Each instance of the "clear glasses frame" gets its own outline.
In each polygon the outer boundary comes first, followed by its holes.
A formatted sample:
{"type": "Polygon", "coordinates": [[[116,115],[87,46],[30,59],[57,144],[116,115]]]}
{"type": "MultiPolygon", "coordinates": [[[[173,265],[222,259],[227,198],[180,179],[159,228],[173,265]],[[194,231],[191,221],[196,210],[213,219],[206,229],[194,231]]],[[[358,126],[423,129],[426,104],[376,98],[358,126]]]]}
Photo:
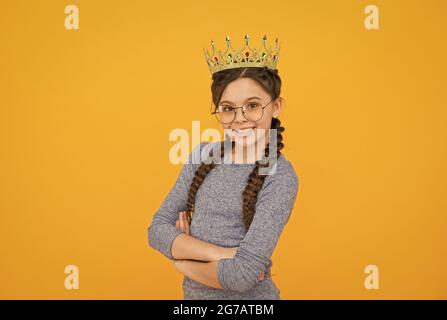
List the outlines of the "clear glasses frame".
{"type": "MultiPolygon", "coordinates": [[[[239,109],[241,109],[243,117],[248,121],[258,121],[263,118],[264,113],[264,109],[269,105],[276,99],[273,99],[263,106],[261,106],[262,110],[261,116],[257,119],[256,120],[250,119],[246,117],[245,113],[247,109],[247,105],[255,103],[259,103],[253,101],[247,103],[240,107],[233,107],[232,105],[233,111],[233,118],[232,120],[228,122],[224,122],[219,119],[219,113],[223,113],[222,112],[217,110],[217,108],[213,111],[210,113],[215,116],[218,121],[223,124],[228,124],[233,123],[236,118],[238,108],[239,109]]],[[[211,108],[213,105],[212,103],[211,108]]]]}

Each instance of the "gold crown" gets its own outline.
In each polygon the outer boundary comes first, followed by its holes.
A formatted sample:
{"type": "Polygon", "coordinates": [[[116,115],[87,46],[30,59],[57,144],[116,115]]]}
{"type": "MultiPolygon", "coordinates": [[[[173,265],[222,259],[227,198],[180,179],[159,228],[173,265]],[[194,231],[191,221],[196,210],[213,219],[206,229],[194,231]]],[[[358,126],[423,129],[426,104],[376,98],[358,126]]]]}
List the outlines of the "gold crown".
{"type": "Polygon", "coordinates": [[[226,35],[226,41],[227,47],[225,51],[216,51],[214,41],[211,41],[212,50],[211,55],[205,47],[204,50],[205,56],[211,75],[219,71],[233,68],[246,67],[267,67],[271,69],[275,69],[279,58],[279,52],[280,48],[277,37],[274,46],[266,47],[266,35],[263,36],[262,41],[262,48],[249,48],[249,37],[247,33],[245,36],[245,47],[240,50],[236,50],[231,46],[230,37],[226,35]]]}

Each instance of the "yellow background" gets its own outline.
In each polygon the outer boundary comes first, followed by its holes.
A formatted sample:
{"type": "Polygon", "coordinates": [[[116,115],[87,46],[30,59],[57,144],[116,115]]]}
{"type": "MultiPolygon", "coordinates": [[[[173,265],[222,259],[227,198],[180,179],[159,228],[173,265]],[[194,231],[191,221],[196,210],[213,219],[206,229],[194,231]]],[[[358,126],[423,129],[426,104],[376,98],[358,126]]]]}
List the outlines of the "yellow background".
{"type": "Polygon", "coordinates": [[[201,129],[220,127],[209,114],[210,75],[201,51],[213,39],[221,49],[228,33],[235,47],[241,47],[246,32],[257,45],[264,32],[271,41],[278,37],[283,48],[278,66],[282,79],[285,108],[280,118],[285,126],[284,154],[293,163],[301,182],[295,209],[273,256],[275,280],[284,299],[343,298],[374,299],[407,298],[447,298],[446,248],[447,204],[446,51],[447,1],[416,1],[238,1],[232,5],[221,1],[0,1],[0,214],[0,298],[110,299],[182,299],[181,279],[169,260],[147,245],[147,228],[154,214],[174,183],[181,167],[168,162],[169,132],[177,127],[191,130],[192,120],[201,120],[201,129]],[[370,3],[379,6],[380,30],[365,30],[363,9],[370,3]],[[80,289],[71,291],[64,289],[65,265],[76,264],[80,270],[80,289]],[[366,290],[363,285],[365,265],[378,265],[380,290],[366,290]],[[64,7],[69,4],[79,5],[80,30],[66,30],[64,7]]]}

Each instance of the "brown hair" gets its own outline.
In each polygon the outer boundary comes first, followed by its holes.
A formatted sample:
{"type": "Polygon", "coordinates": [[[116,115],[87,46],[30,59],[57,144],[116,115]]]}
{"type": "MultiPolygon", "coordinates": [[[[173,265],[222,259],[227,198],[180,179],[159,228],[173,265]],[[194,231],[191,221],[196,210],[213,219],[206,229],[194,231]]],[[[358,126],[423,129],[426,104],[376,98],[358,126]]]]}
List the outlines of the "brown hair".
{"type": "MultiPolygon", "coordinates": [[[[228,84],[237,79],[245,77],[250,78],[258,82],[261,87],[270,95],[273,100],[280,96],[281,86],[281,81],[277,69],[273,70],[266,67],[248,67],[243,68],[236,68],[224,70],[214,73],[212,77],[213,82],[211,86],[213,105],[218,105],[225,89],[228,84]]],[[[253,170],[249,175],[245,189],[242,194],[243,206],[243,220],[246,230],[248,230],[254,217],[258,193],[261,189],[265,179],[266,175],[259,175],[259,168],[267,166],[258,160],[253,170]]],[[[189,190],[187,202],[188,213],[188,217],[191,222],[195,202],[196,194],[202,183],[208,174],[215,166],[214,161],[207,164],[202,162],[196,171],[189,190]]],[[[277,135],[277,158],[281,155],[280,151],[284,146],[282,142],[282,133],[285,129],[282,127],[279,119],[273,118],[272,120],[271,129],[276,129],[277,135]]],[[[265,156],[269,157],[269,143],[267,143],[264,152],[265,156]]],[[[221,155],[224,155],[224,141],[221,141],[221,155]]],[[[212,156],[212,149],[210,154],[212,156]]]]}

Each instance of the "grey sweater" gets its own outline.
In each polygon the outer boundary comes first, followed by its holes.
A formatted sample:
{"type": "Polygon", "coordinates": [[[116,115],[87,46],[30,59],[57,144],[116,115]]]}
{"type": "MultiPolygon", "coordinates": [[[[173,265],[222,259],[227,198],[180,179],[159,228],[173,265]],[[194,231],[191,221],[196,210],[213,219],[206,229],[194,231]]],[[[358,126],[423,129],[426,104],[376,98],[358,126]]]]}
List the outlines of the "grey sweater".
{"type": "MultiPolygon", "coordinates": [[[[217,289],[204,285],[185,276],[183,282],[184,299],[221,299],[225,300],[236,299],[280,299],[280,291],[270,277],[272,264],[271,256],[285,225],[288,221],[297,196],[298,186],[298,177],[291,163],[281,154],[277,162],[276,171],[265,178],[263,186],[258,195],[255,215],[247,233],[242,218],[242,193],[247,183],[247,179],[256,164],[219,163],[211,170],[197,192],[193,218],[190,228],[190,234],[199,239],[224,247],[240,247],[234,257],[219,260],[217,270],[218,279],[223,289],[217,289]],[[257,278],[262,270],[266,273],[265,279],[261,281],[257,278]]],[[[187,196],[191,182],[200,164],[192,161],[193,157],[198,157],[205,143],[201,143],[191,152],[174,185],[155,214],[148,229],[149,245],[173,261],[171,247],[174,240],[181,232],[175,226],[179,211],[187,211],[187,196]]]]}

